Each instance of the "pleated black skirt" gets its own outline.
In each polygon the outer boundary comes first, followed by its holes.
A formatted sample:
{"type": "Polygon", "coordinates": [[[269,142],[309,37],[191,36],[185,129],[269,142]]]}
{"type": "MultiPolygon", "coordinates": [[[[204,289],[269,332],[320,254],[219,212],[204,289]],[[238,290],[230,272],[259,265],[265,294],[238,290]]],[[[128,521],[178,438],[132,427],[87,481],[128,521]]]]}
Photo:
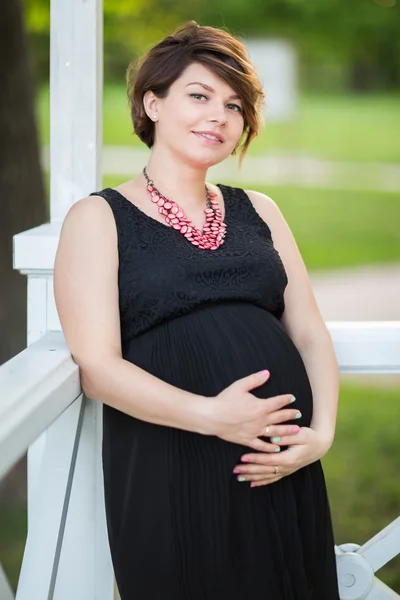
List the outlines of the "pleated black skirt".
{"type": "MultiPolygon", "coordinates": [[[[271,485],[253,488],[246,482],[239,483],[232,470],[249,448],[208,436],[143,422],[104,405],[103,464],[107,521],[110,545],[116,578],[122,600],[243,600],[254,597],[258,600],[339,600],[331,518],[322,466],[318,461],[271,485]]],[[[266,368],[272,373],[269,380],[251,393],[263,399],[285,393],[293,393],[297,400],[294,406],[304,415],[297,423],[308,427],[312,416],[312,393],[308,377],[300,354],[278,319],[265,310],[247,302],[223,302],[204,305],[188,314],[169,320],[137,337],[123,350],[124,358],[169,383],[183,389],[206,396],[215,396],[237,379],[266,368]]]]}

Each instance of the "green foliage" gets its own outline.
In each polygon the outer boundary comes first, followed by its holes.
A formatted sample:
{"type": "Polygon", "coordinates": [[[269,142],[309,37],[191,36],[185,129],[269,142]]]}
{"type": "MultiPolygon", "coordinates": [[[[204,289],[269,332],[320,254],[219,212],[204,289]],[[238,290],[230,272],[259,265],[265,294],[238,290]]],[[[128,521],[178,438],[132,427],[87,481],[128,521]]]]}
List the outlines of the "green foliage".
{"type": "Polygon", "coordinates": [[[0,561],[7,575],[13,589],[16,590],[20,570],[23,556],[27,532],[27,512],[26,508],[21,506],[13,507],[0,506],[0,561]]]}
{"type": "Polygon", "coordinates": [[[247,3],[237,0],[233,4],[233,9],[226,10],[225,0],[213,0],[202,5],[200,20],[218,26],[225,24],[236,34],[241,33],[246,36],[282,36],[293,41],[299,50],[303,67],[333,63],[348,67],[348,83],[356,88],[395,88],[400,82],[400,8],[399,4],[392,8],[386,8],[379,6],[371,0],[310,0],[306,2],[302,0],[253,0],[249,11],[247,3]]]}
{"type": "Polygon", "coordinates": [[[293,232],[306,265],[310,269],[326,269],[376,263],[398,262],[400,254],[400,241],[397,224],[400,220],[400,207],[397,194],[380,192],[329,190],[325,189],[263,186],[258,185],[254,187],[247,185],[247,189],[255,189],[272,197],[279,206],[293,232]]]}
{"type": "MultiPolygon", "coordinates": [[[[123,74],[130,59],[136,57],[183,22],[194,19],[201,24],[227,28],[234,34],[244,38],[252,36],[279,36],[291,40],[299,50],[302,68],[308,83],[313,81],[311,66],[325,67],[334,64],[346,69],[350,83],[357,88],[396,88],[400,82],[400,6],[398,2],[393,8],[384,8],[372,0],[308,0],[252,0],[250,8],[246,0],[193,0],[188,3],[184,0],[104,0],[105,77],[119,77],[123,74]]],[[[27,25],[35,47],[39,42],[39,37],[49,38],[49,0],[25,0],[27,25]]],[[[43,65],[40,72],[45,73],[43,65]]]]}
{"type": "Polygon", "coordinates": [[[39,34],[48,35],[50,24],[50,0],[26,0],[23,4],[27,29],[32,34],[39,34]]]}
{"type": "MultiPolygon", "coordinates": [[[[347,378],[347,382],[341,384],[341,389],[335,442],[323,461],[326,477],[337,544],[352,542],[362,545],[400,515],[400,446],[398,432],[398,422],[400,414],[400,388],[386,389],[373,382],[373,376],[365,376],[372,379],[372,386],[359,387],[347,378]]],[[[396,591],[400,593],[400,557],[396,557],[376,575],[396,591]]]]}

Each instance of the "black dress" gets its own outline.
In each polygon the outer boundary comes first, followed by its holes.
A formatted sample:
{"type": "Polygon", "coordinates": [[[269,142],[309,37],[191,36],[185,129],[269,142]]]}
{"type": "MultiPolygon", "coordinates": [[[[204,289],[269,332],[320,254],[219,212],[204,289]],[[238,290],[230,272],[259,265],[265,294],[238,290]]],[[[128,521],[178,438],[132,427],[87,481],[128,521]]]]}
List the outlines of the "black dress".
{"type": "MultiPolygon", "coordinates": [[[[239,482],[232,472],[243,453],[253,450],[221,439],[141,421],[104,404],[103,413],[103,464],[108,534],[115,574],[122,600],[339,600],[331,519],[321,462],[316,462],[273,484],[251,489],[249,482],[239,482]]],[[[110,187],[96,193],[109,203],[116,221],[119,257],[119,294],[123,358],[176,387],[205,396],[214,396],[238,379],[267,368],[271,374],[269,381],[252,391],[259,399],[291,392],[303,417],[297,423],[308,427],[312,416],[312,392],[302,358],[280,321],[284,308],[285,270],[271,239],[271,231],[242,189],[219,185],[225,200],[226,242],[216,250],[203,250],[191,244],[180,232],[150,217],[110,187]]]]}

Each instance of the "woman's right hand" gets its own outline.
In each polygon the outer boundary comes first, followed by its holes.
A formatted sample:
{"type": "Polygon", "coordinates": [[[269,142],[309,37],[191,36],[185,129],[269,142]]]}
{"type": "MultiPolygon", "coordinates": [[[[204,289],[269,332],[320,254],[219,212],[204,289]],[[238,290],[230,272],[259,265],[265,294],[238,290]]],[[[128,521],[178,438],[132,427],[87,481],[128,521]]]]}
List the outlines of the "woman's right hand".
{"type": "Polygon", "coordinates": [[[234,382],[212,399],[212,408],[213,434],[227,441],[246,446],[261,452],[275,452],[279,445],[263,441],[258,437],[283,436],[293,435],[300,429],[292,425],[276,425],[296,418],[299,413],[298,409],[282,408],[294,401],[292,393],[261,399],[251,394],[250,390],[261,385],[266,382],[270,375],[268,371],[264,374],[255,373],[234,382]],[[267,435],[266,426],[270,427],[267,435]]]}

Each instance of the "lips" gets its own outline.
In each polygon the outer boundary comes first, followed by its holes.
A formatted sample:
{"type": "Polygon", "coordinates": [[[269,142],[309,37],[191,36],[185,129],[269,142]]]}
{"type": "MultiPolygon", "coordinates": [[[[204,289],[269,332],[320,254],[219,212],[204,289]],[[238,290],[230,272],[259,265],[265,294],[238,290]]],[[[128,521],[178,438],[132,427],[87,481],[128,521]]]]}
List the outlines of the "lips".
{"type": "Polygon", "coordinates": [[[194,134],[202,136],[206,138],[206,139],[210,139],[215,138],[221,143],[225,141],[222,135],[216,132],[212,131],[193,131],[194,134]],[[206,136],[211,136],[211,138],[210,137],[206,136]]]}

